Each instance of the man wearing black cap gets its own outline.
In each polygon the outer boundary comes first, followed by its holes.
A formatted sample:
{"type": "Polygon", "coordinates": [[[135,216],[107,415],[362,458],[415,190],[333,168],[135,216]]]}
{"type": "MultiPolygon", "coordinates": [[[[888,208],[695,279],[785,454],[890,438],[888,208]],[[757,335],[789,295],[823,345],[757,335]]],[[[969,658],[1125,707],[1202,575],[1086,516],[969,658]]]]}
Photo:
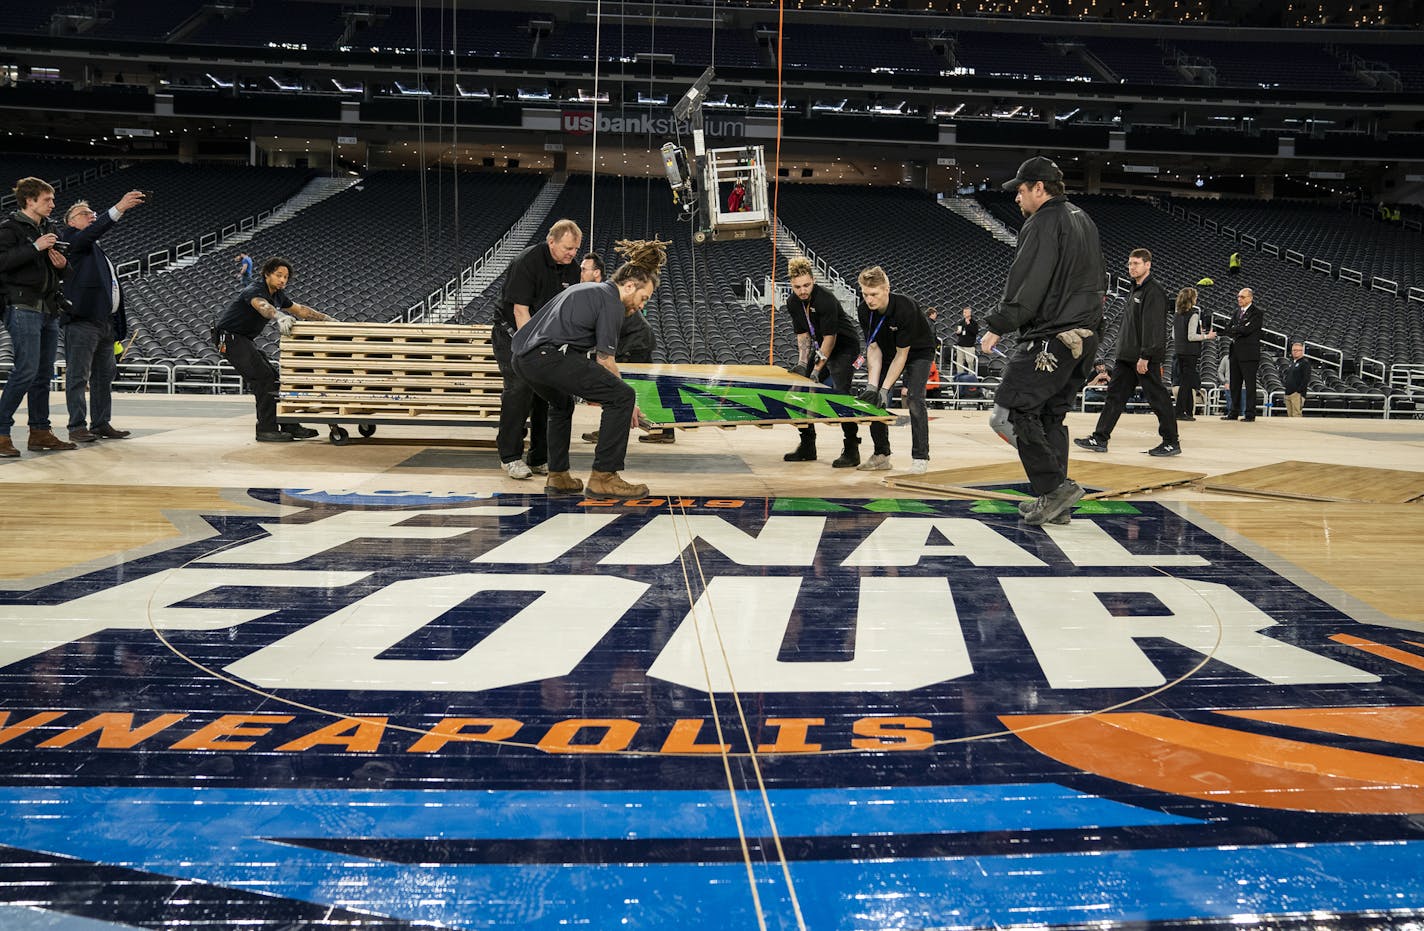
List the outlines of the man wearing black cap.
{"type": "Polygon", "coordinates": [[[1094,362],[1101,325],[1106,276],[1098,231],[1090,217],[1066,199],[1061,169],[1047,157],[1035,157],[1024,162],[1003,189],[1016,192],[1016,201],[1026,218],[1019,236],[1016,256],[1009,270],[1002,298],[987,320],[981,346],[985,352],[993,352],[1002,335],[1019,331],[1019,340],[996,396],[991,426],[1016,448],[1036,498],[1019,506],[1027,524],[1068,523],[1071,507],[1083,496],[1083,489],[1067,477],[1068,436],[1064,421],[1094,362]]]}

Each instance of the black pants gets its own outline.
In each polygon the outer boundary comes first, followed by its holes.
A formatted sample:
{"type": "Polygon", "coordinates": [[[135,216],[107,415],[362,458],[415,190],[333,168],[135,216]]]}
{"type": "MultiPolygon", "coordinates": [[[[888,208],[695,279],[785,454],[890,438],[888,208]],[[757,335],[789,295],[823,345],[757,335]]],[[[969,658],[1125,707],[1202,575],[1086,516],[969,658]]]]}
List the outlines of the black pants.
{"type": "Polygon", "coordinates": [[[1233,415],[1235,409],[1241,410],[1244,418],[1253,420],[1257,415],[1257,375],[1259,364],[1259,359],[1242,360],[1232,355],[1229,362],[1231,396],[1236,402],[1234,409],[1227,412],[1233,415]]]}
{"type": "Polygon", "coordinates": [[[512,359],[517,374],[547,406],[548,467],[551,472],[566,472],[569,468],[569,450],[575,397],[602,404],[602,411],[592,470],[600,472],[617,472],[624,468],[625,460],[636,396],[633,388],[595,361],[578,352],[562,352],[546,345],[512,359]]]}
{"type": "Polygon", "coordinates": [[[1059,363],[1053,372],[1043,372],[1036,369],[1035,358],[1045,346],[1044,340],[1023,342],[1008,363],[994,403],[1009,410],[1009,419],[1014,428],[1018,454],[1035,495],[1044,495],[1061,485],[1067,478],[1068,452],[1068,434],[1064,421],[1092,368],[1098,341],[1095,336],[1083,340],[1081,358],[1074,360],[1069,349],[1056,339],[1047,339],[1047,349],[1059,363]]]}
{"type": "MultiPolygon", "coordinates": [[[[925,400],[927,382],[933,357],[931,353],[920,357],[913,355],[907,360],[900,379],[905,388],[911,431],[911,455],[913,459],[929,459],[927,406],[925,400]]],[[[875,453],[888,456],[891,452],[888,424],[882,422],[871,422],[870,431],[875,453]]]]}
{"type": "Polygon", "coordinates": [[[226,359],[245,380],[255,399],[257,424],[255,430],[263,432],[277,431],[276,406],[280,385],[278,371],[249,337],[228,333],[226,337],[226,359]]]}
{"type": "MultiPolygon", "coordinates": [[[[838,340],[821,374],[823,384],[828,382],[836,392],[848,395],[852,392],[851,380],[854,372],[854,361],[859,354],[859,346],[845,342],[846,349],[842,349],[842,341],[838,340]]],[[[849,441],[856,440],[859,434],[858,424],[854,422],[842,422],[841,426],[845,440],[849,441]]],[[[798,428],[803,433],[815,437],[815,423],[808,423],[798,428]]]]}
{"type": "Polygon", "coordinates": [[[1174,362],[1174,382],[1178,390],[1174,412],[1180,417],[1192,416],[1195,409],[1195,390],[1200,388],[1199,355],[1178,354],[1174,362]]]}
{"type": "Polygon", "coordinates": [[[1106,444],[1116,424],[1139,384],[1147,401],[1158,420],[1159,434],[1164,443],[1177,444],[1179,438],[1170,393],[1161,380],[1160,369],[1156,363],[1149,364],[1147,374],[1138,374],[1136,361],[1116,360],[1114,365],[1103,410],[1101,412],[1093,435],[1106,444]]]}
{"type": "Polygon", "coordinates": [[[501,405],[497,441],[497,448],[502,463],[508,463],[521,458],[524,452],[525,422],[529,422],[529,444],[528,464],[532,466],[541,465],[548,461],[547,430],[549,412],[547,403],[535,393],[525,378],[518,374],[512,363],[511,348],[512,338],[500,321],[495,320],[492,332],[494,354],[504,383],[501,395],[501,405]]]}

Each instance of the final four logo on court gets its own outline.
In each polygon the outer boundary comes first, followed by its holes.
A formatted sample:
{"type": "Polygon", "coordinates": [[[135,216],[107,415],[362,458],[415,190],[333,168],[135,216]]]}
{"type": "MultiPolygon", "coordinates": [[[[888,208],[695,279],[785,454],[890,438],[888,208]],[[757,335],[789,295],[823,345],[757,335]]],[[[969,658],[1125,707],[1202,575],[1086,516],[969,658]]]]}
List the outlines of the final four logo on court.
{"type": "Polygon", "coordinates": [[[304,713],[277,720],[215,719],[174,705],[163,718],[33,709],[42,719],[10,713],[6,749],[78,745],[129,746],[368,749],[478,752],[478,745],[506,742],[553,751],[676,753],[916,750],[1013,731],[1050,756],[1066,751],[1026,722],[1081,715],[1171,686],[1095,739],[1135,745],[1208,734],[1165,735],[1146,711],[1178,699],[1189,709],[1228,694],[1244,713],[1293,693],[1314,704],[1337,693],[1341,707],[1388,700],[1384,677],[1409,673],[1359,646],[1392,637],[1341,615],[1182,517],[1155,505],[1089,504],[1067,528],[1028,529],[1004,503],[885,500],[659,498],[637,501],[334,495],[314,488],[252,494],[302,508],[282,519],[226,517],[216,535],[131,564],[122,580],[99,574],[11,598],[5,613],[30,636],[11,637],[0,660],[9,669],[43,663],[46,653],[90,642],[99,664],[119,645],[169,667],[176,696],[195,675],[217,693],[242,696],[226,679],[283,700],[351,716],[335,724],[304,713]],[[734,692],[756,698],[756,748],[738,733],[711,740],[706,696],[727,699],[734,692]]]}

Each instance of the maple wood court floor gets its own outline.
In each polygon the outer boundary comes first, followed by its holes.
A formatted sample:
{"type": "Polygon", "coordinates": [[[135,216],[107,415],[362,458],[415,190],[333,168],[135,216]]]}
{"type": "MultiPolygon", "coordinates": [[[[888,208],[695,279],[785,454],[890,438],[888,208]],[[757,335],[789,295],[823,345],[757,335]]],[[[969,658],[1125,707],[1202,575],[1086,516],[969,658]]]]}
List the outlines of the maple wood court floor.
{"type": "MultiPolygon", "coordinates": [[[[550,498],[497,472],[473,430],[430,441],[396,430],[381,443],[253,445],[246,403],[121,399],[116,421],[135,436],[0,466],[0,806],[0,929],[200,928],[865,929],[916,928],[1419,928],[1424,917],[1424,506],[1296,498],[1216,492],[1198,483],[1080,503],[1067,526],[1030,527],[1017,518],[1015,481],[989,480],[981,497],[952,498],[886,486],[879,475],[780,460],[797,442],[792,429],[682,432],[673,446],[633,445],[627,475],[653,486],[649,499],[550,498]]],[[[1420,471],[1424,432],[1415,422],[1272,421],[1196,424],[1173,467],[1212,476],[1289,461],[1420,471]]],[[[934,469],[1010,462],[980,414],[938,413],[931,429],[934,469]]],[[[1145,418],[1125,418],[1103,463],[1139,468],[1156,436],[1145,418]]],[[[891,431],[903,468],[909,431],[891,431]]],[[[1368,493],[1340,479],[1339,498],[1368,493]]]]}

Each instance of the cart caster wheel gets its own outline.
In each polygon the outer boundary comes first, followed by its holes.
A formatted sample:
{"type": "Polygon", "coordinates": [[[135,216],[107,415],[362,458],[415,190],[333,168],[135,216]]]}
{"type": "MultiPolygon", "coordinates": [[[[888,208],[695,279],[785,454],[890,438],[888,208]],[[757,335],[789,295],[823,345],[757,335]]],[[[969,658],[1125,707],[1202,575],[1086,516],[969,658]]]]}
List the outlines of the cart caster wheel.
{"type": "Polygon", "coordinates": [[[704,231],[697,231],[693,237],[694,243],[699,245],[704,244],[707,240],[707,233],[704,231]]]}
{"type": "Polygon", "coordinates": [[[343,428],[334,424],[330,429],[329,436],[330,442],[335,445],[345,445],[349,440],[349,433],[343,428]]]}
{"type": "Polygon", "coordinates": [[[358,431],[362,437],[370,437],[376,433],[377,425],[368,423],[363,423],[358,425],[358,431]]]}

